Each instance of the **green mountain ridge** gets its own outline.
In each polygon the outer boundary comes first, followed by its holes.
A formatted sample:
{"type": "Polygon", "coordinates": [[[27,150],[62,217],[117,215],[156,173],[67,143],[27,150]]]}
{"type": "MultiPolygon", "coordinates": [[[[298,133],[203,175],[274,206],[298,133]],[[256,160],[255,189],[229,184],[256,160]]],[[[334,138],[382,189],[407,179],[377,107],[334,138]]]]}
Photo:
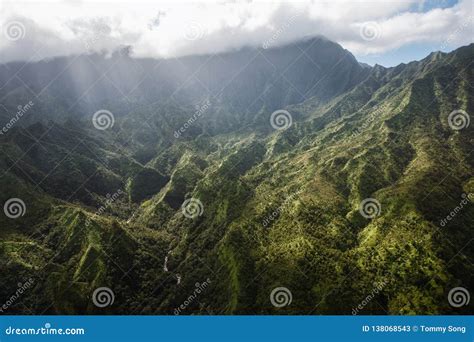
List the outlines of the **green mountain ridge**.
{"type": "MultiPolygon", "coordinates": [[[[181,314],[351,314],[380,283],[382,290],[361,309],[360,314],[472,314],[473,303],[458,309],[449,305],[448,291],[457,286],[473,289],[473,229],[474,208],[470,200],[445,226],[439,223],[464,200],[463,194],[474,194],[474,138],[472,125],[454,131],[448,123],[448,115],[455,110],[473,113],[474,43],[448,54],[434,53],[420,61],[389,68],[361,68],[349,63],[338,72],[357,71],[344,88],[318,89],[312,96],[274,102],[274,97],[291,96],[279,89],[258,106],[243,110],[255,100],[246,98],[245,81],[269,75],[243,75],[229,93],[212,97],[206,92],[194,96],[209,99],[210,109],[195,120],[179,139],[172,136],[197,110],[192,104],[178,99],[138,107],[129,114],[116,115],[114,127],[106,131],[95,130],[88,118],[67,116],[67,120],[19,125],[0,136],[2,204],[10,198],[20,198],[26,205],[26,214],[14,220],[0,214],[0,241],[1,296],[8,299],[20,283],[32,276],[36,284],[8,309],[10,313],[85,314],[170,314],[187,301],[197,285],[209,279],[211,284],[181,314]],[[91,300],[95,288],[107,286],[115,292],[115,302],[107,308],[96,307],[91,300]],[[270,124],[270,114],[278,108],[289,111],[293,124],[285,130],[274,130],[270,124]],[[280,309],[271,303],[270,295],[276,287],[285,287],[292,292],[292,303],[280,309]],[[373,198],[379,205],[376,216],[368,219],[359,213],[362,201],[373,198]],[[203,205],[192,219],[183,214],[182,203],[196,199],[203,205]]],[[[298,87],[310,91],[321,75],[310,75],[306,64],[294,63],[293,75],[309,74],[298,87]]],[[[299,45],[320,63],[334,57],[331,52],[310,54],[313,45],[299,45]]],[[[278,61],[295,46],[271,50],[268,55],[278,61]]],[[[329,70],[328,88],[337,77],[329,70]]],[[[229,63],[237,56],[223,57],[229,63]]]]}

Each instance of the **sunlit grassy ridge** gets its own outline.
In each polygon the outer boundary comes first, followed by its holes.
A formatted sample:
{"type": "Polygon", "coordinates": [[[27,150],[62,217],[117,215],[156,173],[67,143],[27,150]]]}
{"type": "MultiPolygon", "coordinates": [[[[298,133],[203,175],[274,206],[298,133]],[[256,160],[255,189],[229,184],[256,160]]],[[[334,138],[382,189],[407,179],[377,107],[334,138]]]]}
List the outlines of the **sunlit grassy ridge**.
{"type": "MultiPolygon", "coordinates": [[[[448,54],[434,53],[423,60],[392,68],[374,67],[361,83],[324,103],[317,97],[286,107],[294,119],[292,127],[277,132],[269,125],[270,112],[262,108],[251,125],[237,125],[235,131],[214,134],[217,126],[232,127],[232,121],[220,122],[214,115],[200,119],[193,130],[178,138],[153,135],[171,123],[167,121],[160,128],[162,116],[151,109],[142,116],[156,118],[145,128],[138,118],[118,118],[116,125],[123,129],[105,133],[87,129],[79,122],[66,123],[67,134],[59,126],[46,145],[28,153],[33,137],[45,130],[41,125],[15,129],[1,140],[1,170],[9,170],[1,180],[3,204],[9,197],[20,197],[27,205],[27,214],[15,220],[1,216],[0,248],[3,276],[0,291],[6,297],[26,277],[35,277],[38,285],[22,298],[26,306],[45,313],[171,313],[192,294],[196,283],[211,278],[212,284],[188,307],[186,313],[265,314],[348,314],[381,282],[384,288],[360,313],[399,314],[472,313],[472,306],[454,310],[447,302],[447,292],[456,285],[473,289],[473,236],[474,208],[471,202],[444,226],[439,223],[463,200],[462,194],[474,193],[474,144],[473,125],[456,132],[448,124],[448,114],[458,108],[474,114],[473,70],[474,50],[472,45],[448,54]],[[94,288],[108,285],[116,295],[113,306],[98,310],[90,300],[94,288]],[[268,296],[279,285],[292,290],[292,304],[279,310],[272,305],[268,296]],[[359,213],[360,202],[367,198],[375,198],[381,205],[380,215],[370,220],[359,213]],[[203,214],[192,219],[182,215],[181,204],[191,197],[203,203],[203,214]],[[119,189],[124,192],[98,215],[97,210],[119,189]],[[17,167],[13,161],[24,154],[28,155],[17,167]],[[166,254],[169,258],[168,272],[163,267],[166,254]],[[44,180],[38,188],[31,183],[44,180]]],[[[190,112],[171,105],[176,125],[186,121],[190,112]]],[[[25,311],[19,301],[13,309],[25,311]]]]}

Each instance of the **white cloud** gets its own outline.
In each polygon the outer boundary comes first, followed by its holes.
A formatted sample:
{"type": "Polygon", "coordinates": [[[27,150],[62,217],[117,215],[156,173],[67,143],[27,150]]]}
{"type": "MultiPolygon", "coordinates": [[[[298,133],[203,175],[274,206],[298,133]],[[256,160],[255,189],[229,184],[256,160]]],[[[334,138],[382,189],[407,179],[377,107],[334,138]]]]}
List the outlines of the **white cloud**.
{"type": "Polygon", "coordinates": [[[416,11],[425,2],[421,0],[383,1],[298,1],[289,3],[270,1],[204,1],[192,3],[181,1],[168,2],[158,1],[76,1],[4,1],[0,13],[0,22],[3,32],[0,42],[0,61],[24,59],[36,59],[94,51],[113,50],[125,45],[132,45],[135,57],[164,57],[221,52],[239,48],[245,45],[259,46],[263,44],[278,45],[307,36],[321,34],[339,43],[357,55],[384,53],[409,43],[424,42],[438,42],[440,47],[457,46],[472,42],[472,0],[462,0],[453,7],[422,12],[416,11]],[[19,23],[23,34],[22,39],[6,39],[12,22],[19,23]]]}

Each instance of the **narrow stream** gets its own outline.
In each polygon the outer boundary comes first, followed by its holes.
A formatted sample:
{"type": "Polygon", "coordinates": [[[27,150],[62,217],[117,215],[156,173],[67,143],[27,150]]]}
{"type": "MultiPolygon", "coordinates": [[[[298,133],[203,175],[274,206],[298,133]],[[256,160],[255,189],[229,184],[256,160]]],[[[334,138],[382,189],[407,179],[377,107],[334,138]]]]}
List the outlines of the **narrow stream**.
{"type": "MultiPolygon", "coordinates": [[[[164,272],[169,272],[168,266],[169,256],[171,253],[171,251],[168,251],[167,255],[165,256],[163,268],[164,272]]],[[[175,276],[177,280],[177,284],[178,286],[181,282],[182,277],[181,276],[180,274],[175,274],[175,276]]]]}
{"type": "Polygon", "coordinates": [[[168,269],[168,265],[169,255],[171,252],[170,250],[167,255],[165,257],[163,269],[166,272],[170,271],[168,269]]]}

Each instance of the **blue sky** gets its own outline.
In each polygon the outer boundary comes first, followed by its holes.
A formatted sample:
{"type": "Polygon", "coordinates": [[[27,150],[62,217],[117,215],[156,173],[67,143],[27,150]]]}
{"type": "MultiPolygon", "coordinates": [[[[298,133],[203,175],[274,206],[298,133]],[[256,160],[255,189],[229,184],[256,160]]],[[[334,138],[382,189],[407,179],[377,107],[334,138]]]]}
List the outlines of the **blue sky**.
{"type": "MultiPolygon", "coordinates": [[[[436,41],[423,41],[407,44],[386,52],[377,54],[361,55],[356,54],[356,58],[361,62],[371,65],[379,64],[387,67],[422,59],[432,52],[436,51],[449,52],[464,44],[454,42],[451,44],[444,41],[434,40],[436,41]]],[[[415,4],[408,10],[412,12],[426,13],[434,9],[444,9],[451,8],[458,4],[458,0],[429,0],[419,4],[415,4]]],[[[474,41],[474,31],[472,21],[469,27],[459,33],[471,37],[471,42],[474,41]]],[[[463,27],[463,25],[459,25],[459,27],[453,27],[453,36],[456,31],[463,27]]],[[[473,10],[472,3],[471,5],[471,16],[473,10]]],[[[463,43],[467,44],[469,43],[469,39],[463,43]]]]}
{"type": "Polygon", "coordinates": [[[407,63],[411,61],[420,60],[424,58],[432,52],[437,51],[449,52],[459,47],[457,45],[444,48],[440,48],[440,43],[416,43],[408,44],[394,50],[381,54],[357,56],[356,57],[358,61],[372,65],[379,64],[388,67],[399,65],[401,63],[407,63]]]}
{"type": "Polygon", "coordinates": [[[446,8],[454,6],[458,1],[456,0],[427,0],[429,1],[425,1],[420,5],[414,5],[413,8],[414,10],[418,9],[425,12],[434,8],[446,8]]]}

